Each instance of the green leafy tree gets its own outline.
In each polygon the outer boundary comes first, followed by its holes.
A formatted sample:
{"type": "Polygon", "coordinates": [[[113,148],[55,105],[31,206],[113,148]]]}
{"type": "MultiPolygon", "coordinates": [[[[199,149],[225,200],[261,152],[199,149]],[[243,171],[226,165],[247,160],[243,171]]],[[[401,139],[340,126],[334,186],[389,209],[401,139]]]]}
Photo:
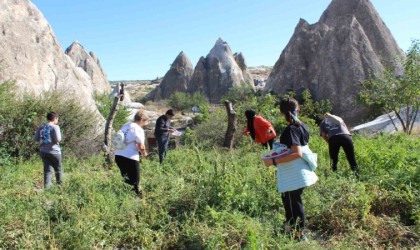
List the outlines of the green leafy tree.
{"type": "Polygon", "coordinates": [[[223,102],[224,100],[228,100],[235,104],[237,103],[244,102],[250,99],[255,96],[255,94],[254,90],[251,86],[250,84],[244,82],[243,84],[233,86],[228,92],[228,93],[223,96],[221,100],[223,102]]]}
{"type": "MultiPolygon", "coordinates": [[[[393,66],[385,69],[382,75],[376,75],[373,77],[366,80],[363,84],[363,89],[359,95],[359,100],[367,106],[375,106],[381,108],[382,111],[388,114],[393,111],[400,122],[405,133],[411,134],[418,112],[420,100],[420,44],[419,40],[413,40],[412,44],[405,58],[397,58],[393,66]],[[402,65],[403,70],[403,74],[397,74],[397,65],[402,65]]],[[[390,115],[389,116],[396,130],[399,130],[390,115]]]]}
{"type": "MultiPolygon", "coordinates": [[[[95,94],[95,103],[99,111],[105,119],[107,118],[110,112],[111,108],[113,104],[113,98],[109,98],[107,94],[95,94]]],[[[128,117],[130,113],[129,111],[123,108],[121,104],[120,103],[120,107],[117,112],[113,122],[113,128],[116,130],[120,129],[128,120],[128,117]]]]}
{"type": "Polygon", "coordinates": [[[190,110],[194,106],[200,107],[199,106],[208,104],[208,102],[207,97],[202,94],[203,93],[196,92],[192,94],[191,95],[184,92],[174,92],[176,93],[172,94],[168,100],[168,105],[178,111],[183,111],[190,110]]]}
{"type": "Polygon", "coordinates": [[[168,104],[174,109],[178,111],[185,110],[189,107],[189,105],[188,94],[184,92],[176,92],[172,94],[168,100],[168,104]]]}
{"type": "Polygon", "coordinates": [[[317,123],[318,123],[323,119],[323,115],[328,112],[332,111],[332,106],[330,101],[325,99],[317,100],[319,101],[314,101],[310,92],[308,89],[304,89],[300,95],[297,95],[293,92],[289,92],[286,96],[292,97],[297,99],[300,104],[300,114],[312,119],[317,123]]]}

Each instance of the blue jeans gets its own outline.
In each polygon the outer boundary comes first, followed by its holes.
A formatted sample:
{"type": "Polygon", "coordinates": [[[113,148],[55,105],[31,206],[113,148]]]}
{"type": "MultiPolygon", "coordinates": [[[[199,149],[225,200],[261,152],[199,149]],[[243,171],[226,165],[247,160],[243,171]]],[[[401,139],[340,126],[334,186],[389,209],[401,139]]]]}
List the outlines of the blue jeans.
{"type": "Polygon", "coordinates": [[[52,173],[54,169],[57,184],[62,184],[62,178],[63,172],[61,167],[62,155],[60,154],[51,154],[43,152],[40,152],[40,156],[43,162],[44,172],[44,187],[47,188],[51,186],[52,184],[52,173]]]}
{"type": "Polygon", "coordinates": [[[169,136],[168,136],[162,135],[164,136],[159,136],[155,139],[157,139],[158,149],[159,159],[160,163],[162,163],[164,158],[166,155],[166,151],[169,145],[169,136]]]}

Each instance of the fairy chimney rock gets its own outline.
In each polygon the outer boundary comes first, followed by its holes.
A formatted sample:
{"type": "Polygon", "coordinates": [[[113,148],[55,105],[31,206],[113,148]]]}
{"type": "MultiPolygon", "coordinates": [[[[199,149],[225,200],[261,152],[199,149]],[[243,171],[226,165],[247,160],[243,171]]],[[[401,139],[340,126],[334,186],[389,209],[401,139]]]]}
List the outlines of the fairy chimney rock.
{"type": "Polygon", "coordinates": [[[248,69],[245,58],[241,52],[237,53],[236,53],[233,55],[235,60],[237,64],[240,68],[242,70],[243,78],[244,76],[244,81],[248,83],[253,83],[254,81],[252,76],[249,70],[248,69]]]}
{"type": "Polygon", "coordinates": [[[84,48],[78,41],[74,41],[65,51],[65,54],[69,56],[77,67],[81,68],[88,76],[91,80],[94,90],[99,93],[111,93],[111,87],[105,74],[102,68],[96,55],[92,52],[88,53],[84,48]]]}
{"type": "Polygon", "coordinates": [[[160,84],[148,95],[152,100],[157,101],[161,99],[166,99],[170,97],[173,93],[178,92],[187,92],[188,84],[193,74],[193,67],[191,62],[187,55],[182,50],[171,65],[170,69],[165,75],[160,84]]]}
{"type": "Polygon", "coordinates": [[[369,110],[360,105],[354,103],[361,88],[362,82],[375,74],[381,73],[385,67],[391,65],[395,56],[403,56],[403,52],[398,46],[390,31],[380,17],[369,0],[333,0],[323,14],[318,22],[312,25],[301,19],[296,27],[292,37],[280,56],[268,78],[264,91],[283,94],[293,89],[298,93],[305,89],[309,89],[314,99],[329,99],[333,106],[333,113],[338,114],[351,124],[358,123],[370,114],[369,110]]]}
{"type": "Polygon", "coordinates": [[[194,73],[189,85],[188,90],[191,93],[199,91],[206,95],[212,103],[218,102],[222,96],[226,94],[233,86],[237,86],[245,83],[253,87],[253,81],[246,82],[243,71],[237,63],[228,44],[226,42],[219,38],[207,56],[200,58],[194,70],[194,73]]]}

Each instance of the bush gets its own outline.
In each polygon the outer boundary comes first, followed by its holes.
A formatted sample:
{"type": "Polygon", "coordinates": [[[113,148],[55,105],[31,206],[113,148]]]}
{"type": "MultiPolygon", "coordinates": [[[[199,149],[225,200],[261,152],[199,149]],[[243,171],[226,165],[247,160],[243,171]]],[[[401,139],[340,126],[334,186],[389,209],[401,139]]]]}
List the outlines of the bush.
{"type": "Polygon", "coordinates": [[[186,141],[202,148],[213,148],[213,146],[222,146],[223,144],[227,126],[227,122],[226,111],[223,109],[218,109],[213,112],[210,115],[211,118],[206,122],[202,123],[198,125],[191,131],[191,129],[186,135],[185,141],[186,141]]]}
{"type": "Polygon", "coordinates": [[[249,83],[241,83],[243,84],[233,86],[221,99],[222,101],[227,100],[231,101],[233,104],[237,104],[241,103],[246,102],[250,99],[255,96],[255,94],[254,90],[249,83]]]}
{"type": "MultiPolygon", "coordinates": [[[[109,96],[105,93],[106,94],[95,94],[95,100],[96,106],[101,114],[105,119],[107,119],[110,113],[113,103],[114,100],[108,97],[109,96]]],[[[118,130],[128,121],[128,117],[131,113],[127,110],[120,104],[117,112],[114,118],[113,125],[114,130],[118,130]]]]}
{"type": "Polygon", "coordinates": [[[198,92],[192,93],[194,94],[190,94],[183,92],[176,92],[172,94],[168,100],[168,105],[178,111],[190,111],[193,106],[197,106],[197,107],[208,104],[208,101],[206,96],[198,92]]]}
{"type": "MultiPolygon", "coordinates": [[[[37,153],[38,144],[32,140],[37,128],[41,123],[46,122],[46,114],[51,111],[57,112],[60,116],[59,123],[63,138],[61,145],[63,151],[63,155],[73,154],[81,157],[92,155],[99,151],[99,142],[98,133],[101,121],[98,113],[84,107],[79,100],[70,99],[63,94],[56,91],[46,92],[39,96],[26,95],[22,97],[18,97],[14,92],[14,83],[5,83],[0,86],[0,117],[1,139],[0,144],[1,152],[8,154],[17,159],[28,159],[33,155],[37,153]]],[[[11,162],[7,157],[2,157],[2,161],[11,162]]]]}

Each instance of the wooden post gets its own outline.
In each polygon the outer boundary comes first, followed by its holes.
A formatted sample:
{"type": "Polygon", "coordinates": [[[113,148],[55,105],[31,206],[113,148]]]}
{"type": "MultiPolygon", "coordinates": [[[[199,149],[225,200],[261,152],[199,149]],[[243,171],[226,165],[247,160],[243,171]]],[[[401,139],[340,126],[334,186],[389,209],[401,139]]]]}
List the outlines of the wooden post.
{"type": "Polygon", "coordinates": [[[233,145],[233,141],[235,130],[236,132],[236,127],[237,115],[233,108],[232,103],[229,101],[227,100],[224,102],[227,113],[228,119],[228,125],[227,130],[225,135],[224,146],[230,149],[232,149],[233,145]]]}
{"type": "Polygon", "coordinates": [[[110,112],[106,121],[105,130],[104,147],[104,151],[105,161],[106,167],[111,168],[112,166],[111,142],[111,135],[113,122],[117,112],[119,108],[119,102],[124,100],[124,84],[120,83],[116,86],[117,90],[118,90],[114,98],[113,104],[111,108],[110,112]]]}

